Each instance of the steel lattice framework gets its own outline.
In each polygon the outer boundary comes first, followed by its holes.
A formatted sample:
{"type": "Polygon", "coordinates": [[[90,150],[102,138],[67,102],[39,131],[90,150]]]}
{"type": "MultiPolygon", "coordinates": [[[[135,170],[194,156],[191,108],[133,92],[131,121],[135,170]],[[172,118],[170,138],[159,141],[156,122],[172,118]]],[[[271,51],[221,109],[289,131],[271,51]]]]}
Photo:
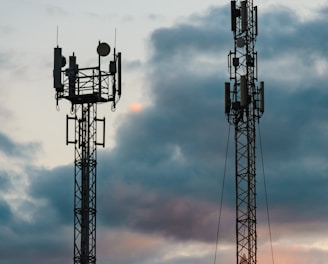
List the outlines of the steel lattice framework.
{"type": "Polygon", "coordinates": [[[95,104],[87,103],[75,108],[75,115],[74,119],[75,131],[75,158],[74,181],[75,182],[74,193],[74,263],[96,263],[96,170],[97,160],[96,156],[97,136],[96,124],[97,120],[97,105],[95,104]]]}
{"type": "Polygon", "coordinates": [[[230,51],[228,58],[228,65],[230,73],[230,81],[226,83],[225,84],[225,112],[229,123],[233,125],[235,129],[235,174],[236,196],[236,222],[237,264],[253,264],[257,263],[256,199],[256,125],[264,111],[264,84],[262,81],[259,88],[257,85],[257,53],[255,50],[255,43],[258,32],[257,21],[257,7],[253,7],[253,0],[242,1],[238,0],[236,1],[231,1],[231,29],[233,33],[234,45],[234,50],[230,51]],[[230,89],[230,82],[233,84],[230,89]]]}
{"type": "Polygon", "coordinates": [[[60,99],[65,99],[70,101],[72,105],[72,116],[66,116],[66,144],[74,144],[75,148],[74,175],[74,264],[96,264],[96,258],[96,179],[97,157],[97,145],[105,147],[105,118],[101,119],[97,119],[97,104],[100,103],[112,102],[115,109],[116,103],[116,96],[121,97],[121,53],[117,54],[114,48],[114,60],[109,62],[109,71],[103,71],[101,67],[101,57],[109,55],[110,49],[108,44],[99,42],[97,50],[98,54],[98,67],[79,68],[74,53],[69,58],[69,66],[66,70],[61,69],[66,66],[66,60],[62,55],[62,48],[56,47],[54,51],[54,87],[56,91],[57,106],[60,99]],[[101,140],[97,135],[97,127],[100,123],[103,127],[101,140]],[[69,127],[74,126],[74,134],[73,139],[70,139],[69,127]],[[116,85],[116,76],[119,78],[116,85]]]}

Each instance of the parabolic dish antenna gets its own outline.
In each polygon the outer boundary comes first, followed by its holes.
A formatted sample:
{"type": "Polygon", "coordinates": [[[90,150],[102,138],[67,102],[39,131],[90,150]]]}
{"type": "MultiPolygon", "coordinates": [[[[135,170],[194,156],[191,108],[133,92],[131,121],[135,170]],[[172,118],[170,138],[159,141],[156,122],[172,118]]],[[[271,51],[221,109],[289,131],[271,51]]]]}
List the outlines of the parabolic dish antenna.
{"type": "Polygon", "coordinates": [[[100,56],[104,56],[103,57],[108,55],[110,52],[110,47],[107,43],[103,42],[101,44],[100,42],[97,48],[97,52],[100,56]]]}
{"type": "Polygon", "coordinates": [[[239,37],[237,40],[237,47],[241,48],[244,47],[245,43],[245,41],[243,37],[239,37]]]}

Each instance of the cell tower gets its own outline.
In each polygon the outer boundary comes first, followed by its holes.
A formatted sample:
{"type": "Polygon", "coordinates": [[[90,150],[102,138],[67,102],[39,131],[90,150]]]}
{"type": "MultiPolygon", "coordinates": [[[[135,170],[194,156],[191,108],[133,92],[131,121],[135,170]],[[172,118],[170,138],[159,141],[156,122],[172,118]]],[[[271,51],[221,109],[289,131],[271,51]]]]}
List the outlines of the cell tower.
{"type": "Polygon", "coordinates": [[[98,57],[98,66],[94,67],[79,68],[74,53],[69,58],[69,63],[68,68],[64,69],[67,60],[62,55],[62,49],[59,47],[54,48],[54,69],[53,73],[56,95],[57,107],[59,99],[65,99],[71,102],[71,116],[66,115],[66,144],[74,144],[75,148],[74,189],[74,264],[92,264],[96,263],[96,177],[97,155],[97,145],[105,147],[105,118],[101,119],[97,119],[97,104],[100,103],[112,102],[112,107],[115,109],[117,102],[121,95],[121,53],[116,53],[116,49],[114,49],[113,60],[109,62],[105,71],[101,66],[102,57],[106,57],[110,52],[110,46],[106,43],[99,42],[97,49],[98,57]],[[74,126],[74,139],[69,139],[69,125],[74,126]],[[102,137],[97,135],[97,125],[102,125],[102,137]]]}
{"type": "Polygon", "coordinates": [[[229,52],[228,59],[228,64],[230,75],[230,82],[225,83],[225,113],[230,124],[234,126],[235,130],[235,174],[236,196],[236,222],[237,264],[257,264],[256,204],[256,132],[255,127],[264,111],[264,82],[260,82],[260,87],[257,86],[258,75],[257,68],[257,53],[255,50],[255,44],[258,33],[257,12],[257,7],[253,5],[253,0],[248,0],[242,1],[239,0],[235,1],[231,1],[231,29],[233,33],[234,45],[234,50],[229,52]],[[232,88],[229,87],[232,81],[232,88]]]}

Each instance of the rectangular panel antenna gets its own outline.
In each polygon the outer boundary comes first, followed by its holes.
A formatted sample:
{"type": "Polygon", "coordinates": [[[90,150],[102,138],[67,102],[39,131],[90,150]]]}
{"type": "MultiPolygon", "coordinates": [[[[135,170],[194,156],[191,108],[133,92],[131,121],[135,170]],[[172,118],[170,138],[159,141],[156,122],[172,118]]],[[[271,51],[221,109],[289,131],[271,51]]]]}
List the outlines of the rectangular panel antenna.
{"type": "Polygon", "coordinates": [[[240,84],[240,101],[241,107],[244,107],[248,105],[248,97],[247,84],[247,80],[245,75],[241,75],[240,84]]]}
{"type": "Polygon", "coordinates": [[[225,112],[227,115],[230,111],[231,106],[230,91],[230,82],[225,82],[225,112]]]}
{"type": "Polygon", "coordinates": [[[264,102],[265,104],[264,97],[264,81],[261,81],[260,84],[259,95],[260,93],[260,110],[263,114],[264,112],[264,102]]]}
{"type": "Polygon", "coordinates": [[[241,1],[241,13],[242,31],[247,31],[248,25],[248,19],[247,6],[247,2],[245,1],[241,1]]]}
{"type": "Polygon", "coordinates": [[[121,57],[121,52],[119,52],[118,55],[118,95],[120,98],[121,94],[121,80],[122,76],[121,69],[121,61],[122,55],[121,57]]]}
{"type": "Polygon", "coordinates": [[[257,6],[255,6],[254,9],[254,13],[255,19],[254,17],[255,21],[255,34],[257,37],[258,33],[258,17],[257,6]]]}
{"type": "Polygon", "coordinates": [[[61,69],[62,67],[62,49],[58,47],[54,48],[54,68],[53,72],[54,84],[54,88],[55,88],[57,92],[63,92],[62,75],[61,69]]]}
{"type": "Polygon", "coordinates": [[[231,1],[231,30],[234,32],[236,32],[236,18],[237,16],[236,3],[235,1],[231,1]]]}

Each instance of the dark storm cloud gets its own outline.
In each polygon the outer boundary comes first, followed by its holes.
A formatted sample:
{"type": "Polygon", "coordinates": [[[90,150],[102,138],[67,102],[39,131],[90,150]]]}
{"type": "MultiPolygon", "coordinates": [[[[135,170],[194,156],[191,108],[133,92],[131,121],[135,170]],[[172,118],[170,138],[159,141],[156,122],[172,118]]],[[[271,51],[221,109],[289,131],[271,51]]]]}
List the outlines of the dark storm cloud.
{"type": "Polygon", "coordinates": [[[0,199],[0,223],[5,224],[9,224],[12,219],[12,212],[10,207],[8,203],[4,200],[0,199]]]}
{"type": "Polygon", "coordinates": [[[310,21],[301,21],[292,10],[285,8],[280,8],[260,16],[259,25],[260,29],[258,45],[260,54],[263,55],[262,59],[268,59],[277,56],[288,54],[297,54],[300,58],[304,58],[304,63],[308,63],[307,59],[313,58],[313,55],[327,56],[328,44],[323,40],[328,33],[328,30],[326,26],[327,22],[327,16],[328,12],[327,8],[322,8],[315,18],[310,21]]]}
{"type": "MultiPolygon", "coordinates": [[[[29,175],[30,181],[29,185],[31,188],[28,192],[28,196],[24,193],[16,193],[16,197],[11,199],[9,203],[5,202],[0,199],[0,235],[2,238],[0,241],[0,249],[1,263],[7,264],[18,263],[24,263],[28,264],[37,263],[64,263],[71,259],[73,250],[71,241],[73,236],[72,217],[67,221],[68,215],[72,216],[72,194],[69,195],[64,191],[67,184],[66,178],[62,177],[67,175],[64,169],[58,168],[53,171],[43,170],[36,169],[32,167],[25,168],[29,175]]],[[[15,186],[10,187],[14,190],[15,186]]]]}
{"type": "MultiPolygon", "coordinates": [[[[216,233],[212,231],[216,228],[218,219],[217,206],[215,203],[206,202],[193,197],[176,194],[171,194],[170,189],[166,195],[163,191],[159,193],[135,184],[129,185],[122,183],[113,184],[106,192],[101,192],[100,199],[99,214],[100,212],[102,222],[107,225],[122,227],[127,227],[130,229],[140,230],[146,233],[156,233],[169,238],[173,238],[179,240],[192,240],[211,241],[215,240],[216,233]]],[[[228,232],[232,232],[232,225],[230,229],[222,231],[222,237],[226,237],[228,232]]]]}
{"type": "Polygon", "coordinates": [[[14,142],[12,139],[5,134],[0,132],[0,151],[2,152],[6,155],[12,157],[20,157],[18,158],[27,157],[32,157],[34,156],[36,151],[39,150],[39,144],[35,143],[29,143],[27,144],[14,142]]]}
{"type": "Polygon", "coordinates": [[[34,232],[25,232],[31,226],[26,222],[15,223],[11,222],[12,223],[4,223],[5,227],[1,228],[0,232],[2,239],[0,242],[0,247],[1,263],[5,264],[22,263],[28,264],[39,263],[48,263],[55,264],[59,262],[62,263],[66,263],[70,261],[72,254],[72,247],[67,238],[68,232],[60,227],[57,228],[56,231],[50,230],[41,231],[36,228],[34,232]],[[21,227],[16,229],[14,225],[21,225],[21,227]]]}
{"type": "MultiPolygon", "coordinates": [[[[108,208],[113,208],[112,219],[109,213],[107,221],[113,224],[131,225],[138,229],[169,234],[179,239],[194,239],[207,240],[203,229],[192,233],[193,225],[201,226],[196,220],[196,214],[192,216],[186,212],[184,221],[187,232],[183,228],[171,229],[169,218],[174,208],[166,205],[172,199],[178,201],[182,196],[215,204],[218,200],[220,188],[219,178],[223,173],[223,167],[227,134],[227,125],[223,112],[223,86],[226,70],[218,69],[217,74],[213,74],[210,64],[202,64],[201,56],[217,57],[219,62],[226,60],[226,55],[232,47],[228,48],[232,34],[228,29],[230,21],[225,8],[211,10],[210,15],[170,28],[156,30],[151,36],[153,54],[150,60],[151,74],[150,79],[153,105],[142,112],[129,116],[118,130],[118,146],[109,157],[113,164],[103,171],[112,171],[108,185],[117,186],[117,182],[122,181],[128,194],[129,186],[139,185],[143,187],[140,193],[153,192],[161,194],[161,198],[156,198],[150,203],[145,203],[132,195],[124,194],[120,209],[118,200],[108,197],[108,208]],[[146,219],[132,208],[145,208],[146,219]],[[225,18],[225,26],[218,26],[217,17],[225,18]],[[163,222],[159,221],[160,215],[168,216],[163,222]]],[[[326,133],[326,118],[328,109],[325,103],[328,94],[323,88],[328,80],[324,77],[318,80],[310,80],[317,74],[311,64],[315,63],[313,58],[326,52],[326,45],[320,45],[323,36],[317,34],[317,29],[325,26],[324,15],[315,20],[300,22],[295,14],[280,10],[260,16],[262,26],[258,40],[260,47],[259,65],[264,64],[271,67],[271,72],[278,70],[272,57],[283,58],[287,53],[292,56],[300,57],[302,62],[308,62],[304,71],[297,73],[297,67],[290,69],[301,78],[307,77],[309,81],[296,84],[283,82],[279,77],[266,83],[266,112],[261,121],[261,132],[267,171],[269,196],[273,209],[284,213],[274,218],[277,222],[299,220],[310,221],[319,217],[323,222],[328,216],[320,208],[324,207],[327,168],[324,156],[327,148],[326,133]],[[305,32],[306,39],[302,41],[302,32],[305,32]]],[[[234,208],[233,173],[229,172],[228,187],[225,191],[225,202],[228,207],[234,208]]],[[[259,186],[259,215],[265,212],[264,186],[259,186]]],[[[260,162],[259,158],[258,163],[259,183],[263,183],[260,162]]],[[[205,218],[210,212],[199,213],[205,218]]],[[[265,71],[260,78],[265,80],[265,71]]],[[[233,171],[233,164],[229,170],[233,171]]]]}
{"type": "MultiPolygon", "coordinates": [[[[222,46],[227,46],[231,39],[224,38],[229,34],[218,21],[225,21],[227,8],[222,9],[212,9],[205,17],[193,16],[190,22],[175,26],[177,27],[156,30],[151,37],[153,54],[149,62],[151,73],[150,81],[151,85],[152,106],[126,117],[118,130],[117,147],[106,157],[100,157],[98,172],[107,178],[97,177],[102,181],[101,186],[108,186],[108,189],[99,189],[100,197],[100,206],[106,208],[105,217],[100,218],[103,222],[111,225],[126,226],[147,232],[153,232],[183,240],[193,240],[214,241],[217,222],[217,203],[219,199],[220,182],[224,160],[228,128],[223,112],[222,92],[223,80],[219,75],[213,75],[219,65],[199,62],[188,66],[190,61],[201,57],[210,60],[214,57],[226,56],[227,50],[222,50],[222,46]]],[[[230,182],[226,185],[231,186],[230,182]]]]}
{"type": "MultiPolygon", "coordinates": [[[[0,172],[0,235],[2,239],[0,241],[0,253],[1,263],[7,264],[18,263],[52,263],[65,262],[71,258],[72,247],[67,245],[73,234],[73,228],[68,229],[72,231],[66,232],[67,225],[71,225],[72,221],[72,195],[73,186],[72,182],[71,171],[64,167],[59,167],[52,170],[42,169],[37,169],[27,161],[27,165],[21,167],[24,175],[28,175],[28,181],[22,174],[22,172],[13,170],[7,170],[6,165],[0,172]],[[27,190],[22,189],[23,185],[28,186],[27,190]]],[[[19,143],[11,139],[3,133],[0,133],[0,144],[2,157],[6,159],[17,159],[30,161],[40,149],[38,145],[34,143],[26,144],[19,143]]]]}
{"type": "Polygon", "coordinates": [[[47,203],[46,202],[46,207],[51,209],[47,212],[53,214],[53,215],[51,220],[56,220],[54,223],[51,221],[49,221],[55,225],[60,224],[71,224],[72,222],[73,207],[74,187],[74,169],[73,164],[69,166],[58,167],[51,170],[39,170],[35,172],[35,176],[31,178],[32,182],[31,186],[29,190],[31,196],[37,199],[45,199],[47,203]]]}
{"type": "Polygon", "coordinates": [[[328,92],[320,88],[324,85],[323,83],[316,86],[298,87],[300,91],[290,92],[283,92],[280,90],[273,91],[275,86],[268,84],[266,96],[268,103],[268,110],[263,118],[262,126],[266,139],[267,148],[269,149],[268,156],[271,160],[281,162],[280,158],[284,157],[286,162],[290,161],[292,162],[305,155],[315,155],[323,156],[328,142],[324,139],[325,135],[324,127],[327,122],[325,117],[328,113],[325,100],[328,94],[328,92]],[[284,151],[280,151],[282,146],[284,151]],[[269,129],[273,127],[276,129],[269,129]]]}
{"type": "MultiPolygon", "coordinates": [[[[153,45],[154,51],[152,59],[155,64],[160,62],[162,60],[171,60],[173,56],[178,56],[180,59],[184,56],[193,56],[197,57],[198,54],[205,54],[209,52],[216,53],[224,52],[228,51],[228,44],[232,42],[230,33],[228,30],[230,21],[228,9],[226,6],[222,9],[211,8],[205,16],[193,16],[186,22],[170,28],[163,28],[155,30],[151,36],[151,41],[153,45]]],[[[174,69],[167,69],[168,71],[174,69]]],[[[172,66],[177,66],[173,64],[172,66]]]]}
{"type": "Polygon", "coordinates": [[[327,9],[322,9],[316,18],[310,21],[300,21],[293,12],[281,10],[270,14],[266,14],[261,17],[262,27],[258,42],[260,47],[261,61],[268,65],[265,71],[272,72],[280,70],[275,61],[281,59],[286,61],[288,66],[284,70],[284,75],[277,74],[275,79],[271,79],[266,84],[266,112],[261,121],[264,151],[269,178],[269,197],[272,203],[272,207],[282,211],[274,217],[278,222],[291,221],[308,221],[313,220],[326,221],[328,214],[321,209],[326,206],[321,202],[325,200],[328,181],[327,173],[328,169],[326,155],[328,144],[326,131],[328,122],[327,118],[328,110],[326,100],[328,93],[326,88],[327,76],[318,74],[317,60],[326,57],[327,47],[323,39],[326,34],[327,15],[327,9]],[[291,82],[283,82],[284,77],[289,75],[296,75],[296,80],[291,82]],[[288,61],[288,58],[298,58],[299,62],[288,61]]]}
{"type": "Polygon", "coordinates": [[[154,106],[147,109],[143,112],[130,115],[118,131],[118,142],[119,148],[114,149],[107,163],[100,155],[99,168],[99,173],[111,173],[106,177],[111,177],[109,185],[115,184],[116,178],[129,184],[137,184],[149,189],[166,195],[170,194],[174,196],[185,195],[191,195],[196,197],[209,199],[217,201],[217,185],[220,172],[219,168],[223,161],[224,153],[217,150],[221,147],[225,148],[226,142],[220,140],[227,137],[227,128],[217,121],[217,111],[223,109],[218,99],[219,94],[217,90],[218,82],[215,77],[210,79],[199,77],[187,78],[191,76],[185,75],[156,84],[156,89],[163,89],[155,93],[154,100],[154,106]]]}
{"type": "MultiPolygon", "coordinates": [[[[261,121],[261,130],[267,186],[271,221],[271,227],[284,237],[291,235],[300,234],[313,222],[317,222],[317,226],[326,223],[328,216],[325,203],[328,180],[327,173],[328,169],[327,162],[327,122],[326,118],[328,109],[325,100],[328,93],[320,88],[325,84],[323,82],[318,86],[314,85],[305,87],[300,85],[300,89],[290,93],[277,88],[267,83],[266,91],[267,110],[261,121]],[[293,226],[303,226],[297,230],[293,230],[293,226]]],[[[257,158],[258,169],[257,173],[258,217],[259,226],[267,224],[267,216],[265,210],[265,194],[260,151],[258,150],[257,158]]],[[[322,234],[319,229],[312,229],[309,236],[322,234]]],[[[282,83],[278,86],[284,85],[286,89],[291,88],[282,83]]]]}
{"type": "Polygon", "coordinates": [[[5,192],[11,189],[12,187],[12,181],[10,179],[10,175],[7,171],[3,170],[1,170],[0,173],[0,193],[1,191],[5,192]]]}
{"type": "MultiPolygon", "coordinates": [[[[170,28],[156,30],[151,36],[153,53],[149,61],[151,72],[150,81],[153,104],[140,112],[131,114],[125,117],[118,130],[116,147],[110,152],[99,152],[98,170],[99,220],[103,225],[126,226],[146,232],[156,232],[179,239],[215,240],[200,219],[210,224],[215,232],[216,215],[224,163],[228,126],[223,113],[223,86],[226,70],[217,69],[217,74],[212,74],[218,66],[200,62],[192,68],[199,68],[198,72],[190,69],[186,64],[192,53],[193,59],[217,56],[219,61],[226,60],[232,33],[223,25],[218,26],[218,19],[224,21],[228,19],[226,6],[224,9],[212,9],[205,17],[193,16],[189,22],[170,28]],[[168,60],[170,51],[179,55],[173,60],[168,60]],[[177,208],[185,208],[176,217],[173,213],[177,208]],[[168,69],[163,61],[168,61],[172,64],[168,69]]],[[[267,166],[269,196],[275,209],[293,208],[285,218],[292,219],[293,212],[303,216],[302,204],[309,204],[323,197],[325,169],[317,171],[315,175],[310,175],[302,161],[324,155],[327,143],[321,140],[324,136],[324,128],[320,126],[327,113],[324,103],[326,93],[317,86],[325,83],[316,83],[315,87],[304,86],[297,90],[288,84],[286,88],[292,90],[283,96],[277,87],[286,86],[277,79],[276,82],[266,84],[267,110],[261,122],[264,151],[268,161],[267,166]],[[308,187],[317,193],[309,198],[308,187]],[[311,105],[311,112],[305,105],[311,105]]],[[[61,224],[68,224],[72,214],[69,209],[72,205],[72,174],[67,167],[43,172],[47,176],[36,180],[31,187],[31,196],[46,200],[61,224]]],[[[225,193],[225,201],[227,208],[234,208],[233,163],[231,159],[225,193]]],[[[259,62],[271,63],[267,59],[272,47],[264,45],[259,62]]],[[[295,16],[277,12],[277,17],[286,17],[277,23],[285,23],[295,16]]],[[[262,28],[262,35],[269,35],[267,31],[275,32],[275,25],[262,28]]],[[[263,205],[263,194],[259,193],[259,200],[260,210],[264,210],[263,205]]],[[[298,23],[290,24],[293,31],[298,31],[298,23]]],[[[277,54],[286,52],[275,47],[277,54]]],[[[270,16],[261,17],[262,22],[268,17],[270,22],[270,16]]],[[[231,157],[233,144],[229,143],[231,157]]],[[[314,33],[311,37],[320,40],[314,33]]],[[[299,26],[308,27],[305,23],[299,26]]]]}

